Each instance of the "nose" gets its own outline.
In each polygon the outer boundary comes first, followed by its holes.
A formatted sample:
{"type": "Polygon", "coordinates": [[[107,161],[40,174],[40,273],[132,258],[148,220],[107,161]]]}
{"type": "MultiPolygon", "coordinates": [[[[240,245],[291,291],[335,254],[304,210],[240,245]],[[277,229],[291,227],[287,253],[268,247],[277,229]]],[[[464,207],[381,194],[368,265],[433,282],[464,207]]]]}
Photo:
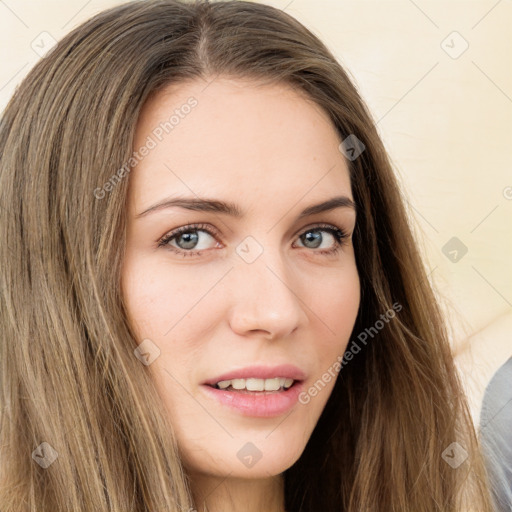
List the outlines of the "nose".
{"type": "Polygon", "coordinates": [[[282,339],[289,335],[308,320],[304,309],[306,301],[300,295],[300,280],[294,279],[290,268],[277,251],[265,249],[255,262],[249,263],[238,261],[231,274],[230,285],[231,304],[230,315],[230,325],[233,331],[242,336],[253,336],[264,337],[268,339],[282,339]]]}

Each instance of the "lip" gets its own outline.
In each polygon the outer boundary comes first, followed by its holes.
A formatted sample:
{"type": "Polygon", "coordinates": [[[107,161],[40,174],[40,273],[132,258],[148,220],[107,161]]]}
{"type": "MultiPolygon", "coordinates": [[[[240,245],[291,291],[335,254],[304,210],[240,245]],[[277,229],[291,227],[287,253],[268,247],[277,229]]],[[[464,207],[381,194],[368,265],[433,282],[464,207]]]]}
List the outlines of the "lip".
{"type": "Polygon", "coordinates": [[[295,381],[291,387],[286,390],[273,392],[246,392],[228,391],[215,388],[208,384],[204,384],[200,386],[207,397],[215,400],[244,416],[264,418],[269,418],[279,416],[285,413],[297,404],[299,396],[304,388],[304,381],[295,381]]]}
{"type": "Polygon", "coordinates": [[[266,418],[280,416],[296,405],[300,394],[304,388],[305,373],[295,365],[289,364],[270,366],[257,365],[233,370],[209,379],[203,382],[200,387],[208,398],[215,400],[244,416],[266,418]],[[218,381],[251,378],[268,379],[279,377],[293,379],[294,383],[291,387],[285,390],[270,392],[228,391],[213,387],[218,381]]]}
{"type": "Polygon", "coordinates": [[[233,370],[207,380],[202,383],[203,384],[212,386],[221,381],[225,380],[254,378],[267,379],[278,377],[290,378],[296,381],[302,381],[306,378],[306,374],[296,366],[291,364],[284,364],[280,365],[272,366],[257,365],[233,370]]]}

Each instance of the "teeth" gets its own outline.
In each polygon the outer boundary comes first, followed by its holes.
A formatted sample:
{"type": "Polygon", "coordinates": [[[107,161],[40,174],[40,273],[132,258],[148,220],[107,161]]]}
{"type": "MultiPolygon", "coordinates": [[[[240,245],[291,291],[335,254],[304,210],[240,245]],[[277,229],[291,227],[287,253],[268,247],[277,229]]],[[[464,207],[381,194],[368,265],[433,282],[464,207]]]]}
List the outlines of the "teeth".
{"type": "Polygon", "coordinates": [[[289,378],[277,378],[263,379],[254,378],[242,379],[236,379],[221,381],[217,383],[218,388],[225,389],[230,386],[236,390],[241,390],[245,389],[249,391],[277,391],[281,388],[287,389],[292,386],[294,380],[289,378]]]}
{"type": "Polygon", "coordinates": [[[245,388],[245,380],[243,379],[233,379],[231,383],[232,387],[237,390],[240,390],[245,388]]]}

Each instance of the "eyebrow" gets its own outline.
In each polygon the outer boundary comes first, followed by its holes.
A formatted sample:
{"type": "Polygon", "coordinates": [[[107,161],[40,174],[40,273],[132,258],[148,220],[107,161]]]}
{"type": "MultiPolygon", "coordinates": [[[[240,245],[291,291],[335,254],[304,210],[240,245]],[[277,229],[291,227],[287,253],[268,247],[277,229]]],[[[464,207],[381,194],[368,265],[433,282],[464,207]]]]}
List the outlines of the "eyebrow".
{"type": "MultiPolygon", "coordinates": [[[[228,215],[237,218],[242,218],[245,214],[236,204],[229,202],[214,199],[196,198],[177,197],[165,199],[136,215],[137,219],[145,216],[153,212],[174,207],[178,207],[194,211],[211,212],[228,215]]],[[[353,200],[346,196],[337,196],[320,203],[306,207],[299,215],[298,219],[342,207],[356,210],[356,205],[353,200]]]]}

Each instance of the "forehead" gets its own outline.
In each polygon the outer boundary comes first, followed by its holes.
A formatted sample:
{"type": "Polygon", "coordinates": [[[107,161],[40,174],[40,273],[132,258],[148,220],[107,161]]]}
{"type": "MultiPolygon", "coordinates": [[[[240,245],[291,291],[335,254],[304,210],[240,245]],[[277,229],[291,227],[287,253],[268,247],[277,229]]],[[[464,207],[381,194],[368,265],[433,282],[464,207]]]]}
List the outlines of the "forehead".
{"type": "Polygon", "coordinates": [[[245,80],[218,78],[210,82],[196,81],[172,85],[152,96],[143,107],[137,124],[133,150],[146,155],[139,158],[130,175],[130,209],[137,212],[156,199],[173,195],[216,196],[252,206],[272,197],[274,205],[277,198],[287,202],[322,198],[337,192],[351,197],[349,172],[344,157],[339,150],[340,138],[327,114],[302,93],[285,84],[262,85],[245,80]],[[144,146],[150,150],[140,151],[144,146]]]}

